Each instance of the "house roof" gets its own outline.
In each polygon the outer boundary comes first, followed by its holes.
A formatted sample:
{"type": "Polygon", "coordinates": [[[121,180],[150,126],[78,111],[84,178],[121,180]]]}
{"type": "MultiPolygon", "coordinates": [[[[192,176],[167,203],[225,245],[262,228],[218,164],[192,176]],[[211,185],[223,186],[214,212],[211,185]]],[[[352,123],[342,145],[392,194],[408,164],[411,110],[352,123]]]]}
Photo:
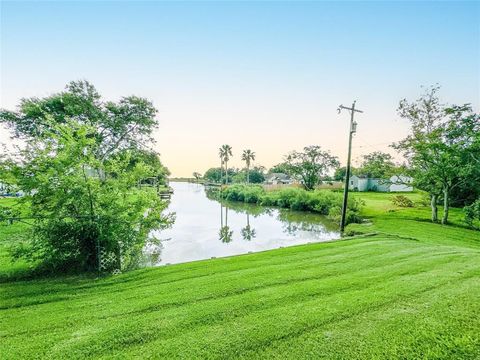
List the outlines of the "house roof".
{"type": "Polygon", "coordinates": [[[354,177],[354,176],[361,179],[368,179],[375,180],[379,180],[379,178],[373,178],[366,175],[353,175],[350,177],[354,177]]]}
{"type": "Polygon", "coordinates": [[[283,173],[270,173],[272,174],[267,174],[266,179],[267,180],[271,180],[275,179],[282,180],[290,180],[290,178],[287,174],[283,173]]]}
{"type": "Polygon", "coordinates": [[[355,177],[354,176],[361,179],[376,180],[384,180],[386,179],[377,178],[369,177],[366,175],[353,175],[349,178],[355,177]]]}

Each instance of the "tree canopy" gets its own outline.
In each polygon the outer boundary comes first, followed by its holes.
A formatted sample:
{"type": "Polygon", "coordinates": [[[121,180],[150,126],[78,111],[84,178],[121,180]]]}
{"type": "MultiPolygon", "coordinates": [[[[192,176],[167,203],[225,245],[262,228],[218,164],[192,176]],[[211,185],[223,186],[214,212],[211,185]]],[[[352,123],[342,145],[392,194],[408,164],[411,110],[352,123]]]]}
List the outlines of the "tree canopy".
{"type": "Polygon", "coordinates": [[[448,219],[448,214],[452,192],[457,189],[475,187],[480,183],[480,118],[478,114],[474,114],[470,105],[454,106],[442,105],[438,97],[439,87],[432,87],[415,102],[401,101],[398,110],[400,116],[408,120],[411,124],[411,133],[404,139],[392,146],[399,151],[407,158],[409,171],[414,179],[414,185],[419,188],[428,192],[431,196],[432,220],[437,222],[437,199],[442,196],[444,208],[442,223],[446,223],[448,219]]]}
{"type": "Polygon", "coordinates": [[[360,168],[356,170],[359,174],[365,175],[372,178],[376,178],[385,179],[391,176],[395,167],[395,165],[392,160],[393,159],[390,154],[378,151],[376,151],[369,154],[363,156],[363,160],[362,164],[360,168]]]}
{"type": "Polygon", "coordinates": [[[263,166],[256,166],[248,170],[245,169],[237,172],[234,176],[233,174],[232,181],[235,183],[244,183],[244,182],[256,184],[265,182],[265,177],[264,172],[265,170],[263,166]]]}
{"type": "Polygon", "coordinates": [[[311,190],[315,188],[315,186],[321,183],[322,176],[326,175],[326,172],[339,166],[339,163],[337,157],[333,156],[328,152],[322,150],[320,146],[306,146],[302,152],[294,151],[285,157],[285,161],[288,166],[288,173],[300,179],[303,185],[307,190],[311,190]]]}
{"type": "Polygon", "coordinates": [[[151,135],[158,121],[154,118],[156,111],[148,100],[135,97],[122,98],[118,103],[103,102],[93,86],[86,81],[69,83],[65,91],[42,99],[23,99],[17,112],[2,110],[0,120],[25,141],[25,148],[15,151],[2,158],[0,182],[8,182],[26,193],[21,199],[25,209],[24,214],[32,223],[30,236],[16,251],[17,255],[41,264],[50,269],[66,272],[70,271],[126,269],[137,265],[141,257],[141,249],[147,241],[156,241],[151,230],[161,229],[171,223],[171,217],[162,214],[167,204],[157,197],[153,188],[140,186],[143,180],[154,177],[164,180],[168,171],[161,163],[157,154],[148,147],[152,142],[151,135]]]}
{"type": "Polygon", "coordinates": [[[288,174],[288,173],[290,170],[289,166],[286,162],[282,162],[282,163],[277,164],[272,167],[268,170],[268,173],[284,173],[288,174]]]}

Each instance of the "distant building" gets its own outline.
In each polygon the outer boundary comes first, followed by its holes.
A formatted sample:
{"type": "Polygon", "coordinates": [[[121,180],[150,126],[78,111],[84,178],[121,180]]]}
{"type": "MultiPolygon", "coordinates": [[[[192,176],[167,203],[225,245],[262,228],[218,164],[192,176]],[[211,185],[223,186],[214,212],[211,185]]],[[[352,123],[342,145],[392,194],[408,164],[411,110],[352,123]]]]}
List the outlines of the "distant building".
{"type": "Polygon", "coordinates": [[[270,173],[272,174],[267,174],[265,177],[265,184],[269,185],[286,184],[290,184],[292,183],[292,179],[286,174],[282,173],[270,173]]]}
{"type": "Polygon", "coordinates": [[[362,175],[354,175],[350,177],[349,188],[354,191],[358,191],[362,192],[366,191],[387,192],[409,192],[413,191],[413,187],[410,185],[413,179],[409,177],[405,176],[393,176],[388,179],[372,178],[362,175]]]}
{"type": "Polygon", "coordinates": [[[9,185],[2,183],[0,183],[0,196],[23,196],[24,194],[24,192],[20,190],[15,190],[15,188],[9,185]]]}

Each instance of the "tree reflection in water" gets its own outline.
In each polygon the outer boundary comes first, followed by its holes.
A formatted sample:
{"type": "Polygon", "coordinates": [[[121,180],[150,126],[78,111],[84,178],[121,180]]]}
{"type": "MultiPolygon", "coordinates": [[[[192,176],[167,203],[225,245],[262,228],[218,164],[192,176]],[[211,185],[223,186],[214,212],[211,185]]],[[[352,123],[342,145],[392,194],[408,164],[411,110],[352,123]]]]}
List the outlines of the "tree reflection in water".
{"type": "Polygon", "coordinates": [[[247,225],[243,228],[241,230],[241,234],[244,240],[249,241],[256,237],[256,230],[250,226],[249,217],[250,216],[247,212],[246,216],[247,218],[247,225]]]}
{"type": "Polygon", "coordinates": [[[222,242],[227,243],[233,241],[233,232],[228,225],[228,208],[236,213],[242,213],[246,215],[246,226],[240,229],[240,233],[244,241],[251,241],[257,238],[257,230],[250,225],[250,215],[255,218],[267,215],[274,217],[280,222],[281,226],[282,232],[290,236],[299,236],[302,232],[306,233],[317,234],[328,232],[335,232],[337,225],[317,213],[302,211],[294,211],[289,209],[274,207],[265,207],[260,205],[238,202],[234,202],[218,198],[215,191],[205,189],[207,198],[220,202],[221,208],[221,227],[219,233],[219,237],[222,242]]]}
{"type": "Polygon", "coordinates": [[[233,231],[229,229],[228,222],[228,208],[229,207],[223,207],[222,203],[220,203],[221,211],[221,225],[219,233],[219,238],[222,243],[230,243],[233,239],[233,231]],[[223,209],[225,208],[225,224],[224,226],[223,217],[223,209]]]}
{"type": "Polygon", "coordinates": [[[157,265],[162,261],[161,256],[164,246],[162,242],[170,240],[170,239],[150,239],[145,245],[142,250],[143,251],[138,252],[138,267],[153,266],[157,265]]]}
{"type": "Polygon", "coordinates": [[[280,209],[278,213],[278,219],[282,224],[282,228],[285,233],[294,236],[300,231],[316,233],[321,233],[325,231],[325,223],[318,223],[318,219],[319,215],[315,213],[307,212],[295,212],[284,209],[280,209]]]}

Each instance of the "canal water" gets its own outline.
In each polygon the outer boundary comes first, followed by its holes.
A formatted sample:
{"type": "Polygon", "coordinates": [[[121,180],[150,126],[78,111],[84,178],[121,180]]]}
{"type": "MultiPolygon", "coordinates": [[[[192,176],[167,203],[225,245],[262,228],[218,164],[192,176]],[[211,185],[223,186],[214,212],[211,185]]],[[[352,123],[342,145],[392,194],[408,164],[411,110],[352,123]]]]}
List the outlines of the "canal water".
{"type": "Polygon", "coordinates": [[[150,259],[150,265],[161,265],[185,262],[196,260],[235,255],[312,242],[321,242],[339,238],[338,226],[324,217],[315,213],[294,211],[285,209],[271,208],[236,202],[220,202],[207,196],[207,192],[203,185],[171,181],[170,185],[174,191],[167,211],[176,213],[176,219],[171,228],[153,234],[161,240],[161,246],[147,246],[145,251],[150,259]]]}

